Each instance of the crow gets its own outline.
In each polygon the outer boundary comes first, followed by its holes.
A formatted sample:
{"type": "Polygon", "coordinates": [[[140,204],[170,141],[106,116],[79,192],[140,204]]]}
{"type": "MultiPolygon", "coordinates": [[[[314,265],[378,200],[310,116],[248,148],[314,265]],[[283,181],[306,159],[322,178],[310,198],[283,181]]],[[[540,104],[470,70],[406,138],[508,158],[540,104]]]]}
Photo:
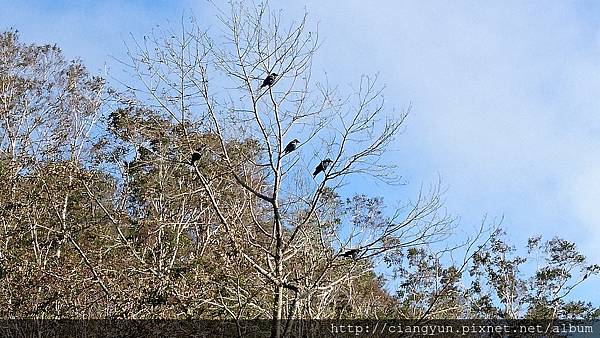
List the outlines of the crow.
{"type": "Polygon", "coordinates": [[[297,149],[297,147],[300,142],[299,140],[295,139],[286,145],[286,146],[284,150],[284,154],[287,154],[292,152],[297,149]]]}
{"type": "Polygon", "coordinates": [[[359,249],[352,249],[347,251],[346,251],[339,256],[343,257],[356,259],[357,258],[359,253],[359,249]]]}
{"type": "Polygon", "coordinates": [[[205,145],[201,145],[200,147],[196,148],[196,150],[192,153],[190,163],[193,167],[194,163],[200,160],[202,156],[201,154],[204,150],[205,149],[205,145]]]}
{"type": "Polygon", "coordinates": [[[190,164],[193,166],[195,163],[197,161],[201,159],[201,154],[197,152],[193,152],[195,153],[192,153],[190,164]]]}
{"type": "Polygon", "coordinates": [[[325,160],[321,161],[319,165],[315,168],[315,170],[313,174],[313,177],[316,177],[320,172],[324,172],[333,161],[331,159],[327,158],[325,160]]]}
{"type": "Polygon", "coordinates": [[[275,80],[275,78],[279,75],[275,73],[271,73],[265,78],[261,86],[260,87],[261,89],[268,86],[268,87],[272,86],[275,80]]]}

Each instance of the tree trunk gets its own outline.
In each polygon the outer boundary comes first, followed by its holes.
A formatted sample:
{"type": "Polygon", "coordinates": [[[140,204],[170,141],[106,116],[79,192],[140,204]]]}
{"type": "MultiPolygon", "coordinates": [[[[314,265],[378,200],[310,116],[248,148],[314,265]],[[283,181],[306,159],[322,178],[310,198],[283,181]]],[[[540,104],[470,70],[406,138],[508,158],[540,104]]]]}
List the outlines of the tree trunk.
{"type": "Polygon", "coordinates": [[[271,328],[271,338],[280,338],[281,336],[282,309],[283,286],[281,284],[276,286],[275,291],[273,307],[272,323],[271,328]]]}

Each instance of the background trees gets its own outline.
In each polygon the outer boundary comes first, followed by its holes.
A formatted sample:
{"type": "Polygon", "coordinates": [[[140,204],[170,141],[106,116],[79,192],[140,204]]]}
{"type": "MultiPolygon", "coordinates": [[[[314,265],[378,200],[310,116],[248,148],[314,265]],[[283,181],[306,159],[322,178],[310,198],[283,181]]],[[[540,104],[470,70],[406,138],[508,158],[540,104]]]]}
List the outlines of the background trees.
{"type": "Polygon", "coordinates": [[[382,94],[374,77],[363,76],[349,94],[314,80],[310,63],[318,45],[318,34],[307,27],[306,19],[290,23],[264,6],[248,7],[235,5],[222,14],[222,35],[212,36],[194,21],[184,22],[180,31],[156,31],[134,42],[124,63],[129,76],[113,89],[106,89],[103,79],[90,76],[80,62],[65,62],[56,46],[24,46],[13,31],[2,34],[2,91],[1,160],[3,229],[1,258],[4,316],[75,317],[273,319],[272,336],[281,336],[288,328],[283,318],[431,318],[592,316],[591,305],[561,300],[575,286],[599,270],[588,265],[572,244],[558,239],[543,244],[538,238],[529,242],[530,251],[538,255],[537,275],[528,280],[520,276],[525,259],[513,256],[514,250],[495,232],[489,239],[482,230],[465,243],[450,243],[454,223],[442,213],[439,189],[434,188],[395,208],[378,198],[361,194],[345,195],[341,187],[366,177],[398,184],[396,169],[381,156],[398,132],[408,112],[386,115],[382,94]],[[395,271],[395,281],[387,286],[376,270],[395,271]],[[333,160],[324,172],[313,177],[314,168],[326,158],[333,160]],[[284,149],[293,138],[301,141],[296,150],[285,154],[284,149]],[[266,76],[277,73],[273,85],[260,88],[266,76]]]}

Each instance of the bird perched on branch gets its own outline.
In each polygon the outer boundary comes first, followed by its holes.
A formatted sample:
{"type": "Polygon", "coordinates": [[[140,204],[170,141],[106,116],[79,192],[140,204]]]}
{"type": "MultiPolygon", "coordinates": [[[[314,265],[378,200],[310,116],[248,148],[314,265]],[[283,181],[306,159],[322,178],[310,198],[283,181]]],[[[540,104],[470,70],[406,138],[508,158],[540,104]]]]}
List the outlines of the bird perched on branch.
{"type": "Polygon", "coordinates": [[[275,81],[275,78],[279,75],[275,73],[271,73],[264,79],[262,84],[260,87],[261,89],[268,86],[268,87],[272,86],[275,81]]]}
{"type": "Polygon", "coordinates": [[[192,166],[196,163],[195,162],[201,159],[201,154],[197,152],[193,152],[191,158],[190,163],[192,166]]]}
{"type": "Polygon", "coordinates": [[[286,145],[286,146],[283,153],[286,154],[287,154],[296,150],[298,145],[300,142],[299,140],[295,139],[286,145]]]}
{"type": "Polygon", "coordinates": [[[201,158],[202,157],[201,152],[203,151],[204,147],[202,146],[200,146],[192,153],[190,161],[190,165],[194,166],[195,162],[199,161],[201,158]]]}
{"type": "Polygon", "coordinates": [[[359,249],[352,249],[347,251],[346,251],[339,256],[349,258],[355,259],[357,258],[359,253],[359,249]]]}
{"type": "Polygon", "coordinates": [[[313,174],[313,177],[316,177],[320,172],[324,172],[329,166],[333,161],[331,159],[327,158],[325,160],[321,161],[317,167],[316,166],[315,170],[313,174]]]}

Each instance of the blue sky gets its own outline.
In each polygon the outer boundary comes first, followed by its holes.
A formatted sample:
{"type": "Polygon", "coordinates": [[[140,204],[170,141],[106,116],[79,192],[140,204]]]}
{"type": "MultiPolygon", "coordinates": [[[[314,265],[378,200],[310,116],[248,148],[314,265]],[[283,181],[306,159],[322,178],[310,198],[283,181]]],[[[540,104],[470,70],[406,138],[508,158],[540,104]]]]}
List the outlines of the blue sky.
{"type": "MultiPolygon", "coordinates": [[[[318,23],[323,44],[313,66],[316,72],[327,72],[329,80],[345,85],[356,81],[360,75],[377,72],[385,85],[387,106],[401,111],[412,101],[413,110],[407,121],[405,133],[395,141],[393,156],[409,185],[405,187],[372,186],[369,192],[382,194],[387,198],[410,192],[441,177],[446,188],[445,199],[448,213],[460,216],[461,227],[468,233],[478,225],[485,214],[491,219],[504,217],[504,225],[515,244],[524,245],[529,235],[559,236],[576,242],[591,260],[600,262],[600,130],[600,3],[593,1],[500,1],[482,6],[480,1],[380,1],[365,5],[365,1],[314,1],[294,2],[273,0],[272,8],[283,8],[287,17],[297,17],[306,8],[313,23],[318,23]]],[[[106,62],[109,69],[117,67],[111,57],[124,58],[123,42],[132,34],[138,38],[157,25],[176,27],[184,11],[193,11],[201,23],[217,27],[207,1],[79,1],[0,1],[0,29],[18,28],[24,41],[57,43],[69,58],[81,57],[92,71],[102,71],[106,62]]],[[[600,303],[599,280],[590,280],[578,294],[600,303]]]]}

